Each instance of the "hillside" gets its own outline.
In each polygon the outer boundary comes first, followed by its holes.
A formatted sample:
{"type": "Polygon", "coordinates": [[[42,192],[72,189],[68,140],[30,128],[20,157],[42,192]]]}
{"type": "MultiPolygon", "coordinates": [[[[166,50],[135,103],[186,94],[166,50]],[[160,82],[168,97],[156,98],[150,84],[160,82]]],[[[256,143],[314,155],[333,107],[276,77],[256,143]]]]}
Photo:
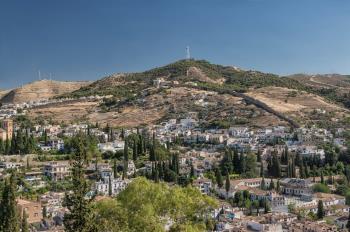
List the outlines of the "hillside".
{"type": "Polygon", "coordinates": [[[108,123],[114,126],[135,126],[156,123],[171,118],[186,117],[187,112],[196,112],[203,125],[207,127],[224,127],[236,125],[248,125],[258,127],[289,124],[295,127],[313,122],[325,121],[326,126],[332,125],[328,122],[340,122],[343,117],[348,117],[348,111],[341,106],[347,101],[340,95],[332,95],[333,89],[318,88],[303,83],[299,78],[291,77],[283,78],[273,74],[254,71],[241,70],[234,67],[212,64],[204,60],[192,60],[182,60],[143,72],[115,74],[99,80],[72,92],[61,95],[58,97],[78,97],[95,95],[110,96],[100,103],[90,104],[86,107],[80,107],[87,103],[78,104],[78,103],[31,110],[31,117],[49,117],[58,121],[68,121],[84,119],[91,122],[108,123]],[[314,113],[321,109],[333,113],[316,117],[314,113]],[[157,80],[161,80],[160,86],[157,80]]]}
{"type": "Polygon", "coordinates": [[[287,76],[286,79],[290,79],[298,81],[301,84],[308,88],[309,92],[314,93],[334,102],[337,102],[350,109],[350,76],[348,75],[331,74],[317,75],[295,74],[296,75],[287,76]]]}
{"type": "Polygon", "coordinates": [[[349,91],[350,89],[350,76],[346,75],[332,74],[318,75],[295,74],[287,77],[298,81],[301,82],[306,85],[316,88],[337,88],[349,91]]]}
{"type": "Polygon", "coordinates": [[[43,80],[39,80],[41,81],[36,81],[10,91],[1,97],[0,102],[3,103],[21,103],[25,102],[51,98],[62,94],[69,93],[89,84],[89,82],[65,82],[61,81],[43,80]]]}
{"type": "Polygon", "coordinates": [[[336,127],[339,122],[341,124],[343,119],[350,116],[350,111],[342,107],[332,103],[317,95],[303,91],[297,91],[292,89],[270,86],[250,91],[246,94],[258,100],[259,100],[278,112],[282,113],[296,122],[302,124],[307,124],[312,125],[316,124],[325,127],[336,127]]]}
{"type": "Polygon", "coordinates": [[[11,90],[0,90],[0,99],[10,91],[11,90]]]}
{"type": "Polygon", "coordinates": [[[95,95],[112,95],[119,98],[128,98],[137,94],[153,85],[153,79],[162,78],[166,81],[175,81],[181,84],[189,82],[196,82],[213,86],[224,86],[236,91],[244,92],[252,88],[257,88],[269,86],[277,86],[291,88],[305,89],[305,87],[297,81],[290,78],[281,78],[277,75],[255,71],[249,71],[241,70],[231,66],[225,66],[212,64],[207,61],[190,59],[191,60],[182,60],[157,68],[152,69],[144,72],[121,74],[116,74],[106,77],[78,90],[62,96],[77,97],[95,95]]]}

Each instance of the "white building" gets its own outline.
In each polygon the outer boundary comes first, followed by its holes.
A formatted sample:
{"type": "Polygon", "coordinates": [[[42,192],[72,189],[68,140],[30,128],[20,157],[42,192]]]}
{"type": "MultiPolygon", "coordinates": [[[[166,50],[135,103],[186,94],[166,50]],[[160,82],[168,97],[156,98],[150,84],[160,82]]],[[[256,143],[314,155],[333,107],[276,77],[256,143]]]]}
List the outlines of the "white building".
{"type": "Polygon", "coordinates": [[[104,178],[106,179],[99,181],[95,183],[94,188],[94,190],[98,193],[96,194],[104,195],[108,195],[109,193],[109,189],[110,185],[112,188],[111,192],[113,196],[117,195],[118,194],[127,187],[127,186],[130,182],[130,180],[123,180],[119,178],[118,179],[114,178],[111,178],[111,185],[109,182],[110,181],[108,178],[104,178]]]}

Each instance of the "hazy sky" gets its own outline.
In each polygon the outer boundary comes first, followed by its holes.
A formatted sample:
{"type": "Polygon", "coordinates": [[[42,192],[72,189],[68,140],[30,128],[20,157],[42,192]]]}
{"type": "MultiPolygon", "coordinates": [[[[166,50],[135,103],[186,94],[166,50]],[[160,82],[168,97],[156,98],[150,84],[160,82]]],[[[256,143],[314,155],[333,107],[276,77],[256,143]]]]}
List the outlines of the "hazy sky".
{"type": "Polygon", "coordinates": [[[253,69],[280,74],[287,74],[303,72],[312,73],[350,73],[350,1],[345,0],[137,0],[89,1],[85,0],[0,0],[0,88],[9,88],[38,79],[38,69],[43,77],[51,75],[54,80],[94,80],[115,72],[141,71],[166,64],[185,57],[185,47],[189,44],[193,58],[206,59],[214,63],[237,66],[248,69],[253,69]]]}

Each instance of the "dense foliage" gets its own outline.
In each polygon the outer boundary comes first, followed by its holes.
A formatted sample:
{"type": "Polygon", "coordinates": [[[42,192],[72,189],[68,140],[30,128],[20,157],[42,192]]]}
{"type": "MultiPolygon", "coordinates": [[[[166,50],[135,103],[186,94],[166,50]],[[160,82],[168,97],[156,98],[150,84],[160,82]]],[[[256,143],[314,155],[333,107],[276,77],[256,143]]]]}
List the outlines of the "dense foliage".
{"type": "Polygon", "coordinates": [[[115,199],[101,201],[94,204],[95,216],[95,224],[100,226],[99,231],[165,231],[165,226],[168,225],[171,231],[204,231],[206,227],[206,216],[217,204],[215,200],[209,197],[202,195],[198,190],[191,187],[171,187],[164,183],[154,183],[142,178],[137,178],[115,199]]]}

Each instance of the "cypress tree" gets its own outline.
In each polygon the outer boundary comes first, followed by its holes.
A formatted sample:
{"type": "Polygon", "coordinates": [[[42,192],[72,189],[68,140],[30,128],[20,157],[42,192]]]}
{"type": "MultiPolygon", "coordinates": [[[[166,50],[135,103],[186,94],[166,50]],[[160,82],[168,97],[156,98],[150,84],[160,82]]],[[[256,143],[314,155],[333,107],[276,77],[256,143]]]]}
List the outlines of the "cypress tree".
{"type": "Polygon", "coordinates": [[[125,136],[124,128],[121,129],[120,138],[124,140],[125,136]]]}
{"type": "Polygon", "coordinates": [[[312,167],[313,183],[314,182],[315,183],[316,172],[316,168],[314,164],[312,167]]]}
{"type": "Polygon", "coordinates": [[[29,156],[27,156],[26,161],[26,169],[29,170],[31,169],[30,164],[29,156]]]}
{"type": "Polygon", "coordinates": [[[4,142],[1,138],[0,141],[0,154],[4,154],[5,153],[5,149],[4,142]]]}
{"type": "Polygon", "coordinates": [[[21,232],[29,232],[29,226],[27,220],[27,215],[25,211],[23,210],[22,220],[21,225],[21,232]]]}
{"type": "Polygon", "coordinates": [[[47,208],[45,205],[43,208],[43,217],[44,219],[47,218],[47,208]]]}
{"type": "Polygon", "coordinates": [[[84,168],[85,158],[87,154],[87,149],[86,142],[81,134],[77,136],[76,144],[74,144],[74,148],[75,152],[72,170],[72,183],[74,187],[71,193],[67,193],[64,202],[64,206],[66,206],[69,212],[65,214],[64,221],[65,231],[70,232],[78,232],[96,231],[95,226],[92,222],[93,213],[90,205],[90,201],[92,200],[86,199],[86,195],[90,190],[88,183],[84,175],[84,168]]]}
{"type": "Polygon", "coordinates": [[[16,141],[16,136],[12,136],[11,144],[10,153],[11,154],[16,154],[16,146],[17,148],[16,141]]]}
{"type": "Polygon", "coordinates": [[[234,170],[236,173],[240,173],[241,169],[240,171],[240,160],[239,155],[237,149],[234,149],[233,154],[233,162],[234,170]]]}
{"type": "MultiPolygon", "coordinates": [[[[158,168],[156,168],[155,171],[155,178],[154,179],[157,184],[159,181],[159,172],[158,168]]],[[[157,166],[156,164],[155,167],[157,167],[157,166]]]]}
{"type": "Polygon", "coordinates": [[[44,136],[43,134],[44,140],[44,145],[47,146],[48,140],[48,138],[46,130],[44,130],[44,136]]]}
{"type": "Polygon", "coordinates": [[[7,138],[5,142],[5,155],[9,155],[11,151],[11,146],[10,141],[7,135],[7,138]]]}
{"type": "Polygon", "coordinates": [[[108,192],[109,196],[112,196],[112,180],[110,175],[109,178],[108,185],[109,189],[108,187],[108,192]]]}
{"type": "Polygon", "coordinates": [[[192,165],[191,163],[190,176],[192,178],[195,176],[194,169],[193,163],[192,165]]]}
{"type": "Polygon", "coordinates": [[[123,170],[122,179],[125,180],[123,179],[127,178],[128,164],[128,160],[127,162],[124,158],[123,163],[123,170]]]}
{"type": "Polygon", "coordinates": [[[142,155],[144,151],[143,144],[144,144],[143,139],[143,137],[140,133],[138,141],[137,150],[138,155],[142,155]]]}
{"type": "Polygon", "coordinates": [[[225,188],[227,197],[228,197],[228,193],[230,189],[230,180],[229,173],[227,172],[225,184],[225,188]]]}
{"type": "Polygon", "coordinates": [[[260,188],[263,190],[267,189],[266,188],[266,186],[264,177],[262,177],[262,180],[260,184],[260,188]]]}
{"type": "Polygon", "coordinates": [[[274,190],[275,187],[273,179],[271,177],[270,185],[269,186],[269,190],[274,190]]]}
{"type": "Polygon", "coordinates": [[[152,145],[151,145],[150,150],[149,154],[150,152],[149,159],[151,161],[155,161],[156,160],[155,155],[154,146],[152,145]]]}
{"type": "Polygon", "coordinates": [[[305,173],[303,161],[302,159],[300,162],[299,170],[300,174],[300,178],[305,178],[305,173]]]}
{"type": "Polygon", "coordinates": [[[223,186],[223,179],[220,171],[218,170],[220,169],[216,169],[216,181],[219,188],[222,188],[223,186]]]}
{"type": "Polygon", "coordinates": [[[164,175],[163,168],[161,162],[158,162],[157,167],[159,179],[164,179],[164,175]]]}
{"type": "Polygon", "coordinates": [[[295,159],[292,159],[291,170],[292,172],[291,173],[293,178],[297,177],[296,176],[295,161],[295,159]]]}
{"type": "Polygon", "coordinates": [[[257,162],[261,162],[261,153],[260,149],[258,149],[257,156],[257,162]]]}
{"type": "Polygon", "coordinates": [[[125,161],[128,161],[129,160],[128,147],[128,140],[126,139],[124,143],[125,143],[124,146],[124,151],[123,156],[125,161]]]}
{"type": "Polygon", "coordinates": [[[117,170],[117,165],[116,158],[114,158],[113,161],[113,174],[114,178],[117,178],[118,175],[117,170]]]}
{"type": "Polygon", "coordinates": [[[3,189],[0,205],[0,231],[5,232],[19,232],[20,230],[19,219],[18,212],[16,206],[16,197],[15,195],[16,187],[14,174],[12,174],[9,179],[10,180],[6,180],[4,190],[3,189]]]}
{"type": "Polygon", "coordinates": [[[324,184],[325,183],[324,180],[323,171],[321,169],[321,183],[324,184]]]}
{"type": "Polygon", "coordinates": [[[240,157],[240,173],[243,174],[246,172],[246,159],[244,154],[242,153],[240,157]]]}
{"type": "Polygon", "coordinates": [[[278,180],[277,182],[276,191],[279,192],[280,192],[280,181],[278,180]]]}
{"type": "Polygon", "coordinates": [[[305,169],[305,177],[308,178],[310,177],[309,167],[306,163],[305,167],[304,171],[305,169]]]}
{"type": "Polygon", "coordinates": [[[264,212],[265,214],[270,212],[271,210],[270,206],[267,200],[265,200],[264,203],[264,212]]]}
{"type": "Polygon", "coordinates": [[[264,168],[262,160],[260,163],[260,177],[264,177],[264,168]]]}
{"type": "Polygon", "coordinates": [[[325,215],[323,204],[322,200],[319,200],[318,203],[317,213],[317,217],[318,219],[322,219],[325,215]]]}
{"type": "Polygon", "coordinates": [[[138,156],[137,152],[138,154],[137,144],[135,140],[133,140],[133,160],[136,161],[137,159],[137,154],[138,156]]]}

